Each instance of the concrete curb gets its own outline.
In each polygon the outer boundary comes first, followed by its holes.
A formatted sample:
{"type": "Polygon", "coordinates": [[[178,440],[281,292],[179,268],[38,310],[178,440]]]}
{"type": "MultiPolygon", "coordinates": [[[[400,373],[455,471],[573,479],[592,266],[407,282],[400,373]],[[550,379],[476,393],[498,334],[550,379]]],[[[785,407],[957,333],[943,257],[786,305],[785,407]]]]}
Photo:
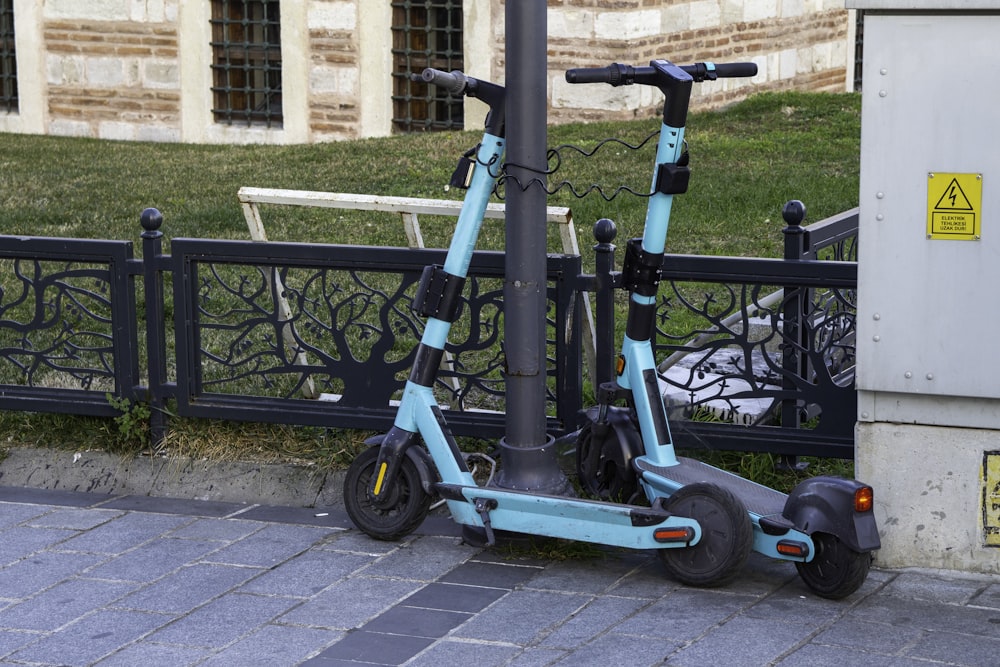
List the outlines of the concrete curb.
{"type": "Polygon", "coordinates": [[[6,457],[0,464],[0,485],[118,495],[138,495],[227,502],[304,507],[342,507],[343,471],[322,471],[314,466],[289,464],[264,464],[252,462],[221,462],[180,458],[139,457],[127,458],[97,451],[71,452],[41,448],[16,447],[6,451],[6,457]]]}

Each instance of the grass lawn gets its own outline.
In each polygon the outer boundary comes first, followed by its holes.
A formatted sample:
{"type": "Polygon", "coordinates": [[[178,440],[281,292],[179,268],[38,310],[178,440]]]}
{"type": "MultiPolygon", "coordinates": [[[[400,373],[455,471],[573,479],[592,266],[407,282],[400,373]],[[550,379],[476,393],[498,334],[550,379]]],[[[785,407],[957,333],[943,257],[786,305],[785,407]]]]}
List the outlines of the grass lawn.
{"type": "MultiPolygon", "coordinates": [[[[235,194],[241,186],[251,186],[460,200],[462,192],[444,188],[460,155],[477,143],[480,132],[420,134],[315,145],[277,146],[212,146],[119,142],[0,133],[0,234],[139,240],[139,213],[148,206],[163,212],[165,237],[250,238],[235,194]]],[[[809,223],[857,206],[860,133],[860,95],[788,93],[761,94],[724,110],[691,114],[687,131],[692,173],[690,192],[675,199],[667,252],[743,256],[780,256],[782,244],[780,209],[786,200],[796,198],[807,203],[809,223]]],[[[609,202],[596,194],[575,198],[564,180],[580,192],[597,183],[608,193],[623,185],[640,192],[648,191],[655,144],[652,140],[632,151],[617,141],[606,143],[589,159],[574,149],[559,148],[558,168],[549,178],[550,204],[572,208],[586,267],[592,267],[592,223],[603,216],[618,222],[619,240],[641,235],[646,199],[623,193],[609,202]]],[[[169,441],[171,451],[188,455],[266,459],[295,458],[332,466],[349,461],[365,434],[319,432],[289,427],[174,420],[169,441]]],[[[262,213],[270,240],[401,246],[407,241],[397,216],[264,205],[262,213]]],[[[8,443],[136,451],[135,430],[104,420],[5,412],[0,419],[8,443]]],[[[561,125],[548,128],[548,146],[574,145],[590,152],[608,137],[637,146],[659,128],[659,117],[625,122],[561,125]]],[[[420,218],[427,246],[447,247],[454,218],[420,218]]],[[[481,248],[503,249],[503,224],[486,223],[481,248]]],[[[550,233],[550,249],[559,250],[558,233],[550,233]]]]}

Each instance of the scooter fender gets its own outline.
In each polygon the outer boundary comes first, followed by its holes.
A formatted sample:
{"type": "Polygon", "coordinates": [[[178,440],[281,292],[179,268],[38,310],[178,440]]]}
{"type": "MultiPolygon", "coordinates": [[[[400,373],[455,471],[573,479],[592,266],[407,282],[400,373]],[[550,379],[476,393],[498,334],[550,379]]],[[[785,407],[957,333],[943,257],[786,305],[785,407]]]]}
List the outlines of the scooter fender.
{"type": "Polygon", "coordinates": [[[880,548],[880,540],[873,511],[857,512],[854,508],[854,499],[856,490],[866,485],[855,480],[829,476],[818,476],[799,483],[788,496],[782,513],[783,517],[793,523],[796,529],[808,535],[818,532],[832,534],[853,550],[860,553],[869,552],[880,548]]]}
{"type": "Polygon", "coordinates": [[[600,440],[599,446],[594,449],[600,452],[602,457],[610,457],[621,470],[632,471],[632,459],[643,454],[643,446],[640,433],[633,422],[629,408],[608,406],[606,416],[606,425],[598,422],[598,408],[592,408],[587,411],[587,416],[593,423],[591,427],[594,438],[600,440]]]}
{"type": "MultiPolygon", "coordinates": [[[[414,465],[420,478],[421,486],[425,493],[432,496],[437,494],[437,478],[432,460],[429,453],[422,446],[410,446],[405,449],[405,454],[414,465]]],[[[369,446],[380,447],[387,434],[379,434],[365,439],[364,443],[369,446]]]]}

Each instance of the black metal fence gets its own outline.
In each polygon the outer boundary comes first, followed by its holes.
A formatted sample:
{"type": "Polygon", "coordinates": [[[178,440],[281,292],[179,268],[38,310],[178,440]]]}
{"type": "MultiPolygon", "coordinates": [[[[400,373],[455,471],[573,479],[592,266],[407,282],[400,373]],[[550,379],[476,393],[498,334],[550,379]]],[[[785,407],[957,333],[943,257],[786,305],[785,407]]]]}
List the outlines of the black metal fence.
{"type": "Polygon", "coordinates": [[[143,266],[133,258],[132,242],[4,236],[0,238],[0,405],[1,409],[107,416],[119,414],[107,400],[107,394],[134,400],[139,382],[139,353],[135,291],[132,284],[132,273],[143,266]]]}
{"type": "MultiPolygon", "coordinates": [[[[424,324],[409,307],[424,265],[443,263],[442,250],[185,239],[172,239],[169,254],[163,253],[159,214],[149,209],[143,214],[142,260],[134,258],[132,242],[0,237],[0,409],[113,416],[120,413],[107,398],[150,403],[154,440],[165,434],[167,409],[180,416],[379,430],[390,426],[424,324]]],[[[816,225],[786,228],[786,259],[665,256],[656,343],[665,393],[671,398],[677,444],[795,455],[853,456],[853,348],[856,210],[816,225]],[[758,405],[751,418],[745,403],[758,405]]],[[[455,434],[499,438],[504,428],[503,254],[477,251],[435,391],[455,434]]],[[[613,246],[598,252],[595,275],[583,274],[580,256],[548,256],[547,416],[551,433],[570,433],[581,425],[585,387],[581,349],[583,294],[594,293],[598,322],[598,379],[607,379],[614,351],[614,304],[619,276],[614,270],[613,246]]]]}
{"type": "Polygon", "coordinates": [[[668,395],[679,396],[680,416],[675,441],[679,446],[849,458],[853,457],[857,398],[854,383],[858,215],[856,209],[808,228],[792,224],[785,228],[785,259],[669,256],[665,261],[657,343],[657,358],[667,358],[659,367],[668,395]],[[668,327],[669,322],[694,320],[692,325],[668,327]]]}

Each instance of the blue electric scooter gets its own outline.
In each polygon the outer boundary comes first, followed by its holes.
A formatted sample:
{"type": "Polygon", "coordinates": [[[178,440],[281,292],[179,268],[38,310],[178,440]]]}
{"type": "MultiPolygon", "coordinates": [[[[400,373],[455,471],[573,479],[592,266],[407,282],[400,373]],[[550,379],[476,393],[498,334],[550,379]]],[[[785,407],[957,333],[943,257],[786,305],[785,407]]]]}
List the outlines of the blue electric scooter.
{"type": "Polygon", "coordinates": [[[458,180],[469,186],[444,265],[426,267],[412,307],[428,320],[391,430],[354,460],[344,481],[345,507],[356,526],[375,539],[396,540],[410,533],[425,519],[433,498],[443,498],[457,523],[482,532],[491,545],[498,531],[562,538],[629,548],[656,549],[669,573],[682,584],[718,586],[735,579],[751,551],[795,563],[804,582],[819,596],[839,599],[855,591],[867,577],[872,551],[880,547],[872,506],[872,487],[853,480],[821,476],[801,482],[789,496],[692,459],[676,456],[658,383],[651,345],[657,291],[673,197],[687,190],[690,172],[684,134],[692,84],[721,77],[747,77],[757,74],[753,63],[675,65],[662,59],[642,68],[622,65],[567,71],[567,82],[652,85],[663,91],[665,102],[643,237],[628,242],[620,285],[629,292],[628,318],[615,381],[600,386],[597,406],[576,439],[580,484],[595,500],[478,485],[432,393],[490,194],[502,171],[505,89],[457,72],[423,71],[423,81],[484,101],[491,110],[474,160],[463,160],[458,180]],[[644,496],[649,506],[622,501],[644,496]]]}

